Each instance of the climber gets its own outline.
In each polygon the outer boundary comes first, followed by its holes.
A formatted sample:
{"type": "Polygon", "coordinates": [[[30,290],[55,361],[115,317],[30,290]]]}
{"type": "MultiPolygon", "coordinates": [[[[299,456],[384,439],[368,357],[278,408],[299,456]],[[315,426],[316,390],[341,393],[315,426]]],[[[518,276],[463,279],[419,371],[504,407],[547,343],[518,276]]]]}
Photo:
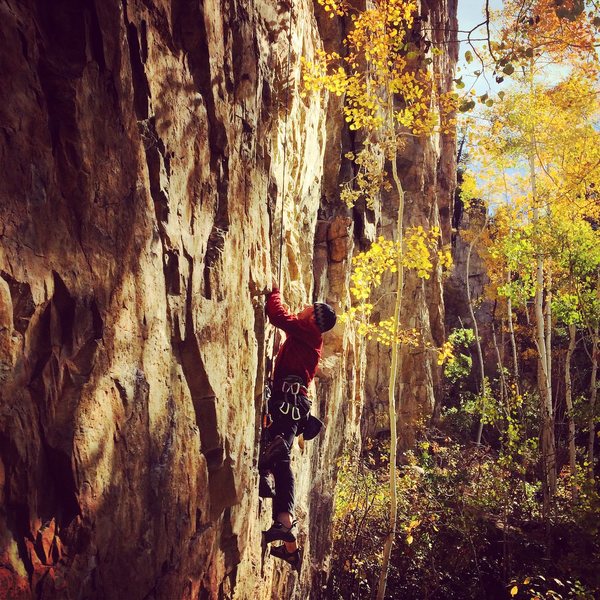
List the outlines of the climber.
{"type": "Polygon", "coordinates": [[[294,520],[295,484],[290,464],[290,453],[295,436],[303,434],[305,440],[317,436],[322,424],[318,419],[310,414],[310,402],[307,388],[315,375],[323,346],[322,333],[334,328],[336,320],[335,311],[327,304],[319,302],[307,306],[296,315],[291,314],[282,304],[279,290],[274,283],[272,291],[267,295],[266,312],[271,323],[286,333],[286,338],[277,355],[274,369],[272,394],[269,401],[270,415],[264,434],[265,448],[259,460],[260,484],[259,494],[263,497],[273,497],[273,523],[267,531],[263,532],[266,543],[282,541],[281,545],[271,547],[270,554],[286,561],[299,571],[301,560],[301,552],[296,543],[296,520],[294,520]],[[273,475],[276,489],[271,488],[267,478],[269,470],[273,475]]]}

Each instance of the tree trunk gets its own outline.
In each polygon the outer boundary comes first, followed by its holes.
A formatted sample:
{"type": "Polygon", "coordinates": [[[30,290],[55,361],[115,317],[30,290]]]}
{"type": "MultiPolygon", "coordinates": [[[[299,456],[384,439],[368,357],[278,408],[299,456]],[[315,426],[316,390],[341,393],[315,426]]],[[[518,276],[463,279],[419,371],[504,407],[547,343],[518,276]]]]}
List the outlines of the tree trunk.
{"type": "Polygon", "coordinates": [[[498,373],[500,385],[500,393],[501,399],[503,406],[507,406],[506,407],[508,415],[507,396],[507,390],[506,379],[504,373],[504,369],[501,352],[497,341],[496,330],[493,319],[492,320],[491,326],[492,334],[492,339],[496,355],[498,373]]]}
{"type": "MultiPolygon", "coordinates": [[[[487,390],[486,389],[485,373],[484,364],[477,322],[474,312],[471,294],[470,277],[470,261],[473,247],[485,229],[487,224],[488,216],[486,211],[484,222],[480,230],[470,243],[466,259],[466,287],[469,312],[473,325],[477,352],[480,370],[480,393],[485,400],[487,390]]],[[[484,419],[482,414],[479,425],[476,440],[476,444],[480,446],[483,429],[484,419]]]]}
{"type": "MultiPolygon", "coordinates": [[[[536,275],[536,284],[534,302],[534,307],[536,338],[536,344],[538,352],[538,391],[540,398],[541,431],[540,432],[542,457],[542,475],[544,516],[548,516],[551,502],[556,488],[556,466],[552,394],[551,380],[549,366],[551,358],[547,344],[550,338],[546,334],[546,326],[544,310],[544,258],[541,254],[537,256],[536,275]]],[[[530,181],[533,200],[533,223],[539,223],[539,212],[537,196],[535,164],[535,135],[532,131],[529,153],[530,181]]]]}
{"type": "MultiPolygon", "coordinates": [[[[549,387],[550,394],[550,398],[553,397],[551,386],[552,386],[552,292],[551,288],[552,282],[552,278],[550,274],[547,275],[548,281],[547,288],[544,311],[545,313],[545,350],[547,365],[547,383],[549,387]]],[[[553,409],[552,404],[550,409],[553,409]]]]}
{"type": "MultiPolygon", "coordinates": [[[[512,351],[514,384],[516,387],[516,392],[518,396],[520,393],[518,359],[517,346],[515,337],[512,307],[512,301],[509,294],[507,297],[507,313],[508,327],[510,335],[511,347],[512,351]]],[[[508,267],[506,280],[509,285],[512,280],[512,270],[508,267]]],[[[506,172],[504,171],[503,177],[505,192],[508,196],[508,186],[506,180],[506,172]]],[[[512,227],[509,232],[512,234],[512,227]]]]}
{"type": "MultiPolygon", "coordinates": [[[[546,325],[544,317],[544,292],[545,288],[544,273],[544,258],[541,253],[537,255],[534,307],[536,342],[538,353],[538,391],[540,399],[542,479],[543,495],[543,508],[544,518],[548,519],[551,505],[556,487],[556,465],[551,377],[549,366],[551,358],[548,354],[550,349],[547,345],[546,325]]],[[[539,206],[539,200],[537,192],[536,167],[537,142],[535,127],[535,121],[532,120],[529,135],[529,147],[528,151],[530,186],[532,196],[533,216],[533,224],[537,225],[540,221],[539,206]]],[[[533,98],[534,92],[534,63],[531,57],[529,67],[529,93],[533,98]]]]}
{"type": "MultiPolygon", "coordinates": [[[[508,324],[510,335],[512,353],[513,363],[513,375],[516,387],[517,394],[520,394],[518,359],[517,348],[514,330],[512,307],[511,297],[507,297],[507,312],[508,324]]],[[[508,281],[510,282],[512,275],[509,270],[508,277],[508,281]]]]}
{"type": "Polygon", "coordinates": [[[598,361],[600,357],[600,328],[596,324],[592,337],[592,367],[590,383],[590,414],[588,424],[589,428],[588,447],[588,459],[590,476],[594,475],[594,455],[595,433],[595,408],[597,393],[597,383],[598,361]]]}
{"type": "MultiPolygon", "coordinates": [[[[389,530],[385,541],[382,564],[377,593],[376,600],[384,600],[391,554],[396,532],[397,509],[396,482],[397,431],[396,422],[396,404],[395,400],[397,372],[401,367],[401,356],[399,351],[398,336],[399,323],[402,305],[404,274],[402,256],[398,256],[397,269],[398,274],[395,303],[391,362],[388,394],[390,429],[390,458],[389,462],[390,496],[389,530]]],[[[403,223],[404,193],[397,169],[397,164],[395,156],[392,160],[392,175],[397,190],[399,206],[397,220],[397,239],[402,249],[403,241],[403,223]]],[[[401,392],[397,401],[401,402],[401,392]]]]}
{"type": "MultiPolygon", "coordinates": [[[[575,435],[575,426],[572,395],[571,362],[576,343],[576,328],[574,324],[569,324],[569,344],[566,355],[565,362],[565,399],[567,411],[568,429],[568,437],[569,461],[571,476],[574,477],[576,473],[576,458],[575,435]]],[[[577,493],[575,482],[573,483],[572,493],[575,500],[577,493]]]]}

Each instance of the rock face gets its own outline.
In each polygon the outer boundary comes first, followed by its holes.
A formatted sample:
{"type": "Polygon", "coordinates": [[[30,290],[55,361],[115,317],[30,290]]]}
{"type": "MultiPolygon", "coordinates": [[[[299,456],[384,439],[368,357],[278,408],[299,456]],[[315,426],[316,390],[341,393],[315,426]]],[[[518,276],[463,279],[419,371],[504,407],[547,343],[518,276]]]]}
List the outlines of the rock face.
{"type": "MultiPolygon", "coordinates": [[[[444,303],[447,313],[446,324],[447,334],[456,328],[470,328],[475,330],[469,307],[467,281],[473,305],[473,314],[476,320],[484,362],[484,366],[497,364],[492,332],[493,328],[494,304],[485,297],[485,289],[490,283],[487,266],[479,254],[474,243],[486,226],[485,206],[474,200],[468,210],[464,210],[461,200],[456,200],[453,221],[455,231],[452,244],[453,270],[444,287],[444,303]]],[[[481,374],[481,368],[473,345],[472,350],[474,363],[470,373],[465,382],[467,389],[479,394],[481,374]]],[[[503,347],[502,332],[498,332],[498,340],[503,347]]],[[[490,377],[495,374],[492,369],[490,377]]]]}
{"type": "MultiPolygon", "coordinates": [[[[307,549],[300,579],[261,553],[260,531],[268,525],[270,504],[258,501],[256,467],[263,381],[274,337],[264,321],[262,292],[278,271],[281,229],[284,297],[293,310],[317,298],[345,308],[351,255],[363,235],[354,231],[356,217],[385,228],[393,207],[378,222],[340,206],[336,196],[346,137],[335,104],[324,97],[299,98],[299,58],[340,33],[324,30],[324,14],[309,1],[286,2],[193,0],[7,0],[0,4],[2,102],[0,111],[0,598],[184,599],[317,597],[327,572],[336,459],[349,439],[358,439],[360,423],[371,419],[362,404],[378,406],[382,366],[365,358],[340,325],[328,336],[313,409],[327,425],[319,439],[294,450],[302,544],[307,549]]],[[[411,198],[407,221],[446,227],[454,176],[453,141],[449,138],[408,149],[404,175],[411,198]]],[[[417,390],[403,411],[424,416],[431,408],[438,375],[430,360],[415,356],[405,360],[401,385],[417,390]]],[[[426,287],[409,282],[410,306],[406,320],[423,319],[434,340],[441,339],[443,310],[438,280],[426,287]]],[[[430,19],[453,30],[455,6],[432,1],[422,9],[430,19]]],[[[454,54],[435,59],[448,86],[454,54]]]]}

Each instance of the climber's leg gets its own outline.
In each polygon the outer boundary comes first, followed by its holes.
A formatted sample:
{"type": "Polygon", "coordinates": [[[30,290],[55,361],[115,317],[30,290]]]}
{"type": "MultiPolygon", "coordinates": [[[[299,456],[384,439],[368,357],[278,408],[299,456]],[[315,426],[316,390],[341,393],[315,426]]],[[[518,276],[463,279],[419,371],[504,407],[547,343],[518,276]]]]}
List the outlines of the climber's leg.
{"type": "Polygon", "coordinates": [[[295,533],[295,528],[296,524],[293,518],[295,499],[294,495],[295,491],[294,478],[290,466],[290,459],[277,462],[272,468],[272,472],[275,480],[275,496],[273,500],[273,524],[265,533],[265,537],[268,542],[279,540],[290,543],[294,543],[296,538],[295,533]]]}
{"type": "Polygon", "coordinates": [[[273,519],[281,522],[287,527],[291,527],[295,504],[295,483],[294,476],[291,469],[290,459],[278,462],[274,465],[272,471],[275,482],[275,497],[273,503],[273,519]]]}
{"type": "Polygon", "coordinates": [[[269,475],[270,471],[264,470],[259,472],[259,497],[264,498],[275,498],[275,490],[270,480],[269,475]]]}
{"type": "Polygon", "coordinates": [[[295,500],[295,483],[290,463],[290,450],[297,431],[298,421],[292,418],[291,412],[282,413],[279,411],[274,414],[274,420],[269,432],[272,437],[272,442],[266,450],[263,460],[263,464],[268,463],[268,468],[272,472],[275,483],[275,496],[273,500],[273,524],[268,530],[264,532],[267,543],[278,540],[285,542],[289,551],[297,550],[296,541],[296,523],[293,519],[295,500]]]}

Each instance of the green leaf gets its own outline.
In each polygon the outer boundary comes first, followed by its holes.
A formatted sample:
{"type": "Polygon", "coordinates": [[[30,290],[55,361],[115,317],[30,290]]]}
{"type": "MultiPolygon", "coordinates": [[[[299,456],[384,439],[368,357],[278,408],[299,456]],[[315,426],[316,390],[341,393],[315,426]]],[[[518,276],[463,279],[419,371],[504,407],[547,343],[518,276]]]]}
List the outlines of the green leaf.
{"type": "Polygon", "coordinates": [[[473,109],[475,106],[475,101],[471,100],[469,101],[465,101],[460,104],[459,109],[460,112],[466,112],[473,109]]]}
{"type": "Polygon", "coordinates": [[[464,82],[462,80],[462,75],[460,78],[456,79],[453,80],[455,84],[457,89],[463,89],[465,86],[464,82]]]}
{"type": "Polygon", "coordinates": [[[467,63],[471,63],[473,60],[473,56],[471,52],[472,51],[467,50],[465,53],[465,59],[467,63]]]}

